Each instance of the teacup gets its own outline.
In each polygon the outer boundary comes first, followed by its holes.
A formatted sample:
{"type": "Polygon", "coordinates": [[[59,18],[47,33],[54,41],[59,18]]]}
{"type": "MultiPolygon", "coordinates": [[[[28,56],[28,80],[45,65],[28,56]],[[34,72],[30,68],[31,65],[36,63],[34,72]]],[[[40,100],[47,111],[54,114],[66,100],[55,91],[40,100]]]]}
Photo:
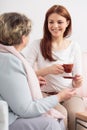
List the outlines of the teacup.
{"type": "Polygon", "coordinates": [[[64,70],[66,73],[71,73],[72,72],[73,64],[63,64],[64,70]]]}

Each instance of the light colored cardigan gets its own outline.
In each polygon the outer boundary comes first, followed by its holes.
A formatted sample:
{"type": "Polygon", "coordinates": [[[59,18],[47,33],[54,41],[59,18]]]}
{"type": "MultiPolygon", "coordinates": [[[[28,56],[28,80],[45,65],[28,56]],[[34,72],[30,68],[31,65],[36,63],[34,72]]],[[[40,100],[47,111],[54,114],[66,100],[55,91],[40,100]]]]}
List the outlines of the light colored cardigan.
{"type": "MultiPolygon", "coordinates": [[[[12,54],[8,53],[0,53],[0,94],[1,100],[5,100],[8,104],[9,108],[9,124],[10,124],[14,121],[19,117],[28,118],[42,115],[44,113],[50,109],[51,108],[55,106],[58,102],[57,96],[53,96],[47,97],[43,99],[34,100],[32,99],[30,90],[28,84],[26,75],[23,64],[22,63],[17,57],[12,54]]],[[[31,77],[31,74],[30,75],[31,77]]]]}

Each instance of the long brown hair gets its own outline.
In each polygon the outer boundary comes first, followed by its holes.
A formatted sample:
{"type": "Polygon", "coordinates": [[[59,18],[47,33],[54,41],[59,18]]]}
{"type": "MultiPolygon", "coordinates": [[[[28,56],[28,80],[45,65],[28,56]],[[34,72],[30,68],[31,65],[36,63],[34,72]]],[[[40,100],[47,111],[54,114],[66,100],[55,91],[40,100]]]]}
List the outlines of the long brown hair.
{"type": "Polygon", "coordinates": [[[40,44],[41,51],[44,58],[49,60],[50,61],[54,61],[54,58],[52,56],[52,43],[51,45],[52,39],[51,34],[48,29],[48,18],[52,13],[56,13],[66,18],[67,21],[69,21],[69,24],[64,33],[63,37],[69,37],[71,34],[72,28],[72,24],[71,17],[69,13],[65,7],[60,5],[55,5],[50,8],[48,10],[45,16],[45,19],[43,29],[43,37],[40,44]]]}

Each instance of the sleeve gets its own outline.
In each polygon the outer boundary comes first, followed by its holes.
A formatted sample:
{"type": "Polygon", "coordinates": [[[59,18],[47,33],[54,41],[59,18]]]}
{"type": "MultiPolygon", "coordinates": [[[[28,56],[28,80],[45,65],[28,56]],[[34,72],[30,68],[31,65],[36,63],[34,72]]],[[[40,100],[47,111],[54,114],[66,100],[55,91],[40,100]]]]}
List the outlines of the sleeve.
{"type": "Polygon", "coordinates": [[[37,61],[39,49],[40,47],[40,40],[36,40],[34,41],[28,45],[25,51],[26,52],[23,52],[24,55],[27,60],[32,67],[36,66],[35,65],[36,60],[37,61]]]}
{"type": "Polygon", "coordinates": [[[74,62],[73,75],[79,74],[82,75],[82,54],[81,49],[78,43],[75,43],[75,44],[74,48],[75,46],[74,51],[74,62]]]}
{"type": "Polygon", "coordinates": [[[38,116],[44,113],[50,109],[51,108],[55,106],[58,102],[57,96],[52,96],[44,98],[37,100],[33,100],[31,94],[28,84],[25,71],[21,62],[18,61],[12,62],[12,59],[10,63],[10,64],[6,65],[8,66],[8,70],[6,71],[10,71],[9,76],[7,76],[7,73],[4,78],[5,82],[3,83],[2,81],[3,88],[2,93],[1,91],[3,97],[7,102],[9,106],[13,112],[21,117],[25,117],[25,118],[38,116]]]}

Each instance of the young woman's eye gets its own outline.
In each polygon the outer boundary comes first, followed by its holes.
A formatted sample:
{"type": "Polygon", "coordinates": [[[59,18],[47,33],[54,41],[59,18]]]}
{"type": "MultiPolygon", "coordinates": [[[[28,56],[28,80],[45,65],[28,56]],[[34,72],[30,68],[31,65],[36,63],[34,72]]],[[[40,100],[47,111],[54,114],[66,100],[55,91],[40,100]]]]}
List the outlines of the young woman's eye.
{"type": "Polygon", "coordinates": [[[49,24],[53,24],[55,22],[51,21],[48,21],[49,24]]]}
{"type": "Polygon", "coordinates": [[[62,24],[64,22],[59,21],[61,22],[58,22],[58,24],[62,24]]]}

